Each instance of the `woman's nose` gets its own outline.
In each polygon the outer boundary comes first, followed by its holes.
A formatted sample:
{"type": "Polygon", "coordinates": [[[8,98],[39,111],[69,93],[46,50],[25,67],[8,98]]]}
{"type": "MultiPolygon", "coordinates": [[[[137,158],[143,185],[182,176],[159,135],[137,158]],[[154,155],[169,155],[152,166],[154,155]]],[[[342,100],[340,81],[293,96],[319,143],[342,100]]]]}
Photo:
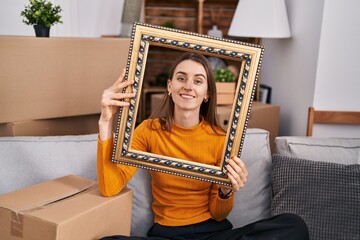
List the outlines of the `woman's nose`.
{"type": "Polygon", "coordinates": [[[184,89],[191,90],[192,88],[192,81],[191,80],[187,80],[184,85],[184,89]]]}

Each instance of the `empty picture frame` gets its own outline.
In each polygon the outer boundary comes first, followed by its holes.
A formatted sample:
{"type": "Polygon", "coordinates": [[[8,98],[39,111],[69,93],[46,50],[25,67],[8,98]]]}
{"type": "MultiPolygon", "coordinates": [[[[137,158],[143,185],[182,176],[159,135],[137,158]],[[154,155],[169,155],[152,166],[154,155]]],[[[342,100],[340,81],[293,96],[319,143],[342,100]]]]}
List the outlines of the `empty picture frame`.
{"type": "Polygon", "coordinates": [[[112,157],[113,162],[176,175],[230,186],[231,183],[226,174],[226,160],[235,155],[241,157],[241,153],[253,97],[264,50],[262,46],[225,39],[217,38],[190,32],[172,29],[141,23],[134,23],[129,51],[128,60],[126,68],[125,81],[130,80],[134,80],[134,85],[126,88],[123,92],[135,92],[136,96],[130,99],[130,106],[120,109],[115,135],[113,152],[112,157]],[[148,52],[150,46],[155,46],[166,49],[174,49],[185,52],[193,52],[207,56],[212,56],[238,62],[239,70],[236,91],[233,104],[220,166],[215,166],[203,164],[191,161],[191,159],[179,159],[135,150],[131,148],[132,134],[135,128],[136,120],[143,84],[148,52]]]}

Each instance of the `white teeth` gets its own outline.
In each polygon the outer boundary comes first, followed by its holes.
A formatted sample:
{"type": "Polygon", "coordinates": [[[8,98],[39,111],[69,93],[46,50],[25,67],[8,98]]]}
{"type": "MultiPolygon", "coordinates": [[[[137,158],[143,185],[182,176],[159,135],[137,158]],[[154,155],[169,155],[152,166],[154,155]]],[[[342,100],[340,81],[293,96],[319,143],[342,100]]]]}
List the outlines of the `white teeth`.
{"type": "Polygon", "coordinates": [[[181,97],[186,98],[190,98],[188,99],[192,98],[196,98],[195,97],[190,95],[180,94],[181,97]]]}
{"type": "Polygon", "coordinates": [[[194,96],[186,95],[180,95],[181,97],[190,99],[194,98],[194,96]]]}

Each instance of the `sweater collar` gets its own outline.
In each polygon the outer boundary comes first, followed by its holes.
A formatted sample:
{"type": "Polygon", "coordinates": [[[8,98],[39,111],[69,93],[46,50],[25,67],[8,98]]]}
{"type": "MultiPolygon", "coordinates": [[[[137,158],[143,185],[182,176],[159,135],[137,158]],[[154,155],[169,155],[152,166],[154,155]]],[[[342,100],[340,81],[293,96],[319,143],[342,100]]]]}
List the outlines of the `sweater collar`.
{"type": "Polygon", "coordinates": [[[206,123],[203,117],[201,117],[201,121],[196,125],[190,128],[187,128],[177,124],[178,123],[173,122],[173,126],[174,130],[177,130],[187,132],[193,132],[203,128],[206,124],[206,123]]]}

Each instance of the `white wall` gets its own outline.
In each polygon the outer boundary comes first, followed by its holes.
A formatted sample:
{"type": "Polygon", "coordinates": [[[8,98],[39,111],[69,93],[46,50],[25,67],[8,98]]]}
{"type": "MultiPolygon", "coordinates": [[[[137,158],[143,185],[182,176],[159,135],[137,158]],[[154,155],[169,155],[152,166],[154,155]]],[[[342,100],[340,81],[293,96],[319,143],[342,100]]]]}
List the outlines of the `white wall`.
{"type": "MultiPolygon", "coordinates": [[[[324,110],[360,111],[360,63],[359,59],[360,53],[360,25],[360,1],[356,0],[328,0],[325,1],[320,43],[318,63],[314,96],[314,108],[324,110]]],[[[314,136],[360,137],[360,126],[343,126],[315,125],[313,131],[314,136]]]]}
{"type": "Polygon", "coordinates": [[[286,39],[263,39],[265,50],[262,68],[261,82],[272,87],[272,103],[280,105],[281,109],[280,126],[280,135],[297,135],[301,136],[306,134],[306,127],[308,107],[313,105],[313,100],[315,83],[317,67],[317,63],[324,1],[302,0],[287,0],[286,2],[292,38],[286,39]]]}
{"type": "MultiPolygon", "coordinates": [[[[119,35],[120,33],[121,19],[124,0],[51,0],[53,3],[62,7],[63,11],[61,12],[63,24],[58,24],[51,28],[50,35],[54,37],[100,37],[103,35],[119,35]]],[[[20,13],[28,3],[28,0],[1,0],[0,5],[0,35],[8,35],[35,36],[33,26],[29,26],[23,23],[20,13]]]]}
{"type": "MultiPolygon", "coordinates": [[[[334,0],[320,1],[304,0],[300,1],[292,0],[286,0],[292,38],[280,40],[272,39],[264,39],[265,50],[261,81],[273,87],[272,102],[281,106],[280,135],[306,135],[307,118],[309,105],[324,110],[360,111],[360,96],[359,92],[360,86],[360,62],[358,58],[360,51],[360,29],[358,25],[360,21],[360,2],[356,0],[334,0]]],[[[330,136],[349,137],[360,137],[359,127],[352,126],[314,125],[313,136],[324,137],[330,136]]]]}

